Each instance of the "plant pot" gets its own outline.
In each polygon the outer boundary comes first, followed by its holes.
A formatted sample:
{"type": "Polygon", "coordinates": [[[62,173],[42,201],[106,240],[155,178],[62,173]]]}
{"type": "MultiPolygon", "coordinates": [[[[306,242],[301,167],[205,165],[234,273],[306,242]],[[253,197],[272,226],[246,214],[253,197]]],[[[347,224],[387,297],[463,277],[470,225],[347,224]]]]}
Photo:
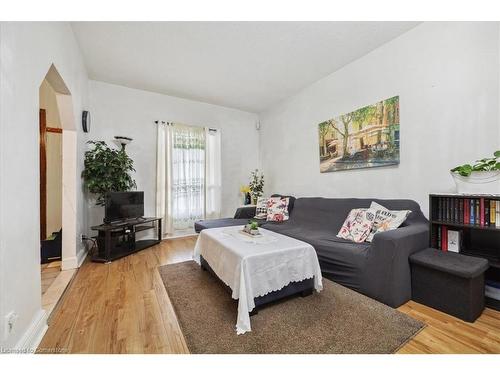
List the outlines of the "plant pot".
{"type": "Polygon", "coordinates": [[[471,175],[467,177],[462,176],[457,173],[452,172],[451,174],[454,179],[457,188],[457,192],[463,194],[500,194],[500,171],[476,171],[471,173],[471,175]]]}

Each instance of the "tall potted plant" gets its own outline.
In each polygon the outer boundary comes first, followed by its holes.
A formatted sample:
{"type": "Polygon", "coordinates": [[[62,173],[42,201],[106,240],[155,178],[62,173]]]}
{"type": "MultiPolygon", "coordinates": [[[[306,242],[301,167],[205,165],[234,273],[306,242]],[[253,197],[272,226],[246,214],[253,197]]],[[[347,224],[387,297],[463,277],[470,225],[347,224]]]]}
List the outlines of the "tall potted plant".
{"type": "Polygon", "coordinates": [[[258,169],[255,169],[251,174],[251,179],[249,185],[250,191],[251,197],[252,195],[253,204],[256,204],[259,197],[263,196],[264,180],[264,174],[260,173],[258,169]]]}
{"type": "Polygon", "coordinates": [[[124,148],[118,149],[111,148],[103,141],[90,141],[86,143],[93,145],[93,148],[85,152],[84,169],[82,173],[82,177],[85,185],[89,192],[96,195],[96,204],[103,207],[105,203],[105,194],[109,192],[128,191],[136,188],[135,180],[131,176],[131,172],[135,172],[133,165],[133,161],[126,153],[124,148]]]}
{"type": "Polygon", "coordinates": [[[500,150],[494,152],[493,157],[485,158],[478,160],[472,164],[462,164],[450,170],[456,184],[458,193],[479,194],[500,194],[500,150]]]}

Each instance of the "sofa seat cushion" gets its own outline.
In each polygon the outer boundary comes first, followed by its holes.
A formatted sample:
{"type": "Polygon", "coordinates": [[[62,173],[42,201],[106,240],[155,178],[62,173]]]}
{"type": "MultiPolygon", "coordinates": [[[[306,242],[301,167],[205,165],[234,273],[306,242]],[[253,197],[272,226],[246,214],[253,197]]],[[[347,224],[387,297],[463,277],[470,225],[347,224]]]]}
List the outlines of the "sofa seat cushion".
{"type": "Polygon", "coordinates": [[[267,222],[263,224],[263,228],[309,243],[315,248],[322,271],[323,276],[327,278],[357,291],[362,291],[362,278],[366,264],[367,255],[371,247],[371,243],[357,243],[336,237],[336,233],[333,229],[329,229],[300,225],[290,221],[281,223],[271,223],[267,222]]]}
{"type": "Polygon", "coordinates": [[[367,257],[370,250],[370,244],[364,243],[354,243],[350,241],[339,241],[339,239],[332,240],[318,239],[313,239],[308,242],[316,249],[323,276],[342,285],[362,293],[362,288],[363,276],[366,271],[367,257]]]}
{"type": "Polygon", "coordinates": [[[196,233],[202,232],[200,230],[206,229],[224,227],[243,225],[249,224],[249,221],[256,221],[260,224],[266,221],[264,220],[256,220],[252,219],[250,220],[246,218],[237,219],[231,218],[222,218],[221,219],[201,220],[197,221],[194,225],[196,233]]]}

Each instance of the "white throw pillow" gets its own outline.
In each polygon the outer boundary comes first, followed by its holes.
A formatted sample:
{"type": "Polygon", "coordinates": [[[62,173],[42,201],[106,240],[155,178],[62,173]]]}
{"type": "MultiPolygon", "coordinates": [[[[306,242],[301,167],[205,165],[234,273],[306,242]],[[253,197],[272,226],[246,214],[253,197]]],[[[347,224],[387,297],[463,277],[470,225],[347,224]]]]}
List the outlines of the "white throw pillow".
{"type": "Polygon", "coordinates": [[[371,209],[361,208],[359,209],[352,209],[349,213],[340,230],[337,237],[352,241],[357,243],[364,242],[370,233],[372,228],[375,217],[376,211],[371,209]]]}
{"type": "Polygon", "coordinates": [[[267,202],[267,221],[275,221],[279,222],[289,220],[288,204],[289,206],[289,198],[281,197],[270,197],[267,202]]]}
{"type": "Polygon", "coordinates": [[[254,218],[257,219],[266,219],[267,217],[267,202],[269,198],[265,198],[259,197],[256,204],[256,209],[254,218]]]}
{"type": "Polygon", "coordinates": [[[370,233],[366,240],[367,242],[371,242],[375,234],[383,232],[390,230],[397,229],[407,218],[411,212],[410,210],[390,210],[379,204],[375,202],[372,202],[370,208],[376,211],[375,219],[370,233]]]}

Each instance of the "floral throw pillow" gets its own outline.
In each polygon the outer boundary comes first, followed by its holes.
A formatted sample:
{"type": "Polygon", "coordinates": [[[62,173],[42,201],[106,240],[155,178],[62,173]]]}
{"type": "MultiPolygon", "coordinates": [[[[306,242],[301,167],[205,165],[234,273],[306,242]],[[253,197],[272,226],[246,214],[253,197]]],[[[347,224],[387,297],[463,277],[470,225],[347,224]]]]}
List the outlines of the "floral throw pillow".
{"type": "Polygon", "coordinates": [[[289,214],[288,210],[289,198],[281,197],[272,197],[267,200],[267,221],[273,221],[280,222],[285,221],[289,219],[289,214]]]}
{"type": "Polygon", "coordinates": [[[337,235],[337,237],[359,243],[364,242],[369,235],[373,225],[375,218],[376,211],[371,209],[361,208],[359,209],[352,209],[348,215],[339,232],[337,235]]]}
{"type": "Polygon", "coordinates": [[[263,198],[261,197],[257,199],[255,216],[253,217],[256,219],[266,219],[267,217],[267,202],[269,198],[263,198]]]}
{"type": "Polygon", "coordinates": [[[372,202],[370,208],[376,211],[375,219],[370,233],[365,241],[372,242],[374,235],[377,233],[385,232],[386,231],[396,229],[407,219],[411,212],[410,210],[389,210],[383,206],[375,202],[372,202]]]}

